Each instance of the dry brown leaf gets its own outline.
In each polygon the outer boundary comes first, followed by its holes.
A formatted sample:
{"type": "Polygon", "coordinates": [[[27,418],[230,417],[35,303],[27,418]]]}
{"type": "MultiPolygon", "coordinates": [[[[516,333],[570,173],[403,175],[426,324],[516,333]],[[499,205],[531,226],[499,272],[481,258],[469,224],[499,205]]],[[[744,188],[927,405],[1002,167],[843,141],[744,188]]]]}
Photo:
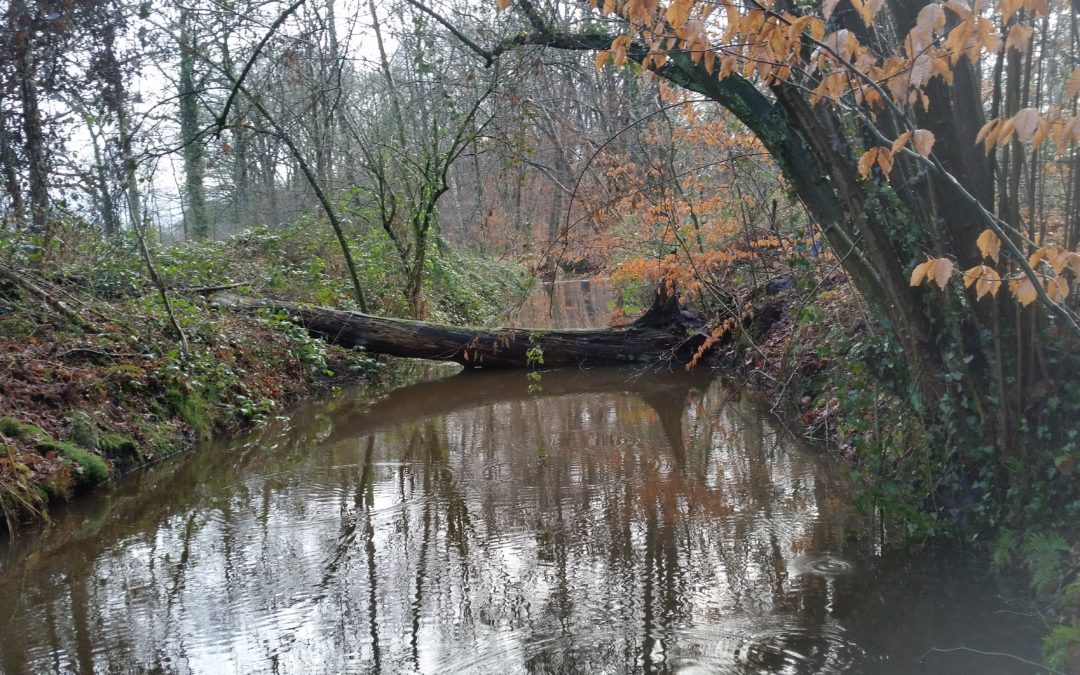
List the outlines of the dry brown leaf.
{"type": "Polygon", "coordinates": [[[944,3],[943,6],[949,9],[958,15],[959,18],[963,20],[972,18],[972,10],[965,4],[956,0],[951,0],[944,3]]]}
{"type": "Polygon", "coordinates": [[[953,267],[953,261],[947,258],[938,258],[934,259],[930,259],[918,265],[913,269],[910,283],[912,287],[921,285],[928,280],[932,281],[938,285],[942,290],[945,290],[952,273],[953,267]]]}
{"type": "Polygon", "coordinates": [[[871,169],[877,159],[879,149],[877,146],[866,151],[861,157],[858,163],[858,170],[861,177],[865,179],[869,177],[871,169]]]}
{"type": "Polygon", "coordinates": [[[1009,31],[1006,40],[1006,49],[1015,49],[1019,52],[1023,53],[1027,51],[1028,45],[1030,44],[1034,31],[1033,27],[1020,24],[1014,24],[1009,31]]]}
{"type": "Polygon", "coordinates": [[[951,54],[951,60],[954,65],[965,52],[966,47],[969,45],[969,40],[975,29],[975,25],[969,16],[961,20],[950,30],[944,44],[945,49],[951,54]]]}
{"type": "Polygon", "coordinates": [[[854,0],[850,0],[865,25],[868,27],[872,25],[874,17],[883,4],[883,0],[854,0]]]}
{"type": "Polygon", "coordinates": [[[630,35],[626,34],[617,37],[611,42],[610,52],[612,56],[612,62],[616,67],[620,67],[625,64],[627,57],[627,51],[630,45],[630,35]]]}
{"type": "Polygon", "coordinates": [[[1080,253],[1062,250],[1057,255],[1051,264],[1056,274],[1061,274],[1066,268],[1071,269],[1076,278],[1080,280],[1080,253]]]}
{"type": "Polygon", "coordinates": [[[935,136],[931,131],[924,129],[918,129],[914,131],[914,148],[915,152],[925,157],[928,157],[935,142],[935,136]]]}
{"type": "MultiPolygon", "coordinates": [[[[977,32],[979,36],[979,46],[988,53],[996,53],[999,49],[1001,42],[1001,37],[997,30],[993,21],[984,17],[977,17],[977,32]]],[[[977,51],[972,56],[972,60],[977,60],[978,55],[977,51]]]]}
{"type": "Polygon", "coordinates": [[[963,274],[963,283],[965,288],[968,288],[975,283],[982,273],[982,270],[987,267],[984,265],[979,265],[965,271],[963,274]]]}
{"type": "Polygon", "coordinates": [[[1002,15],[1002,23],[1005,24],[1014,13],[1020,9],[1023,3],[1023,0],[1001,0],[998,4],[998,9],[1002,15]]]}
{"type": "Polygon", "coordinates": [[[892,151],[886,147],[878,147],[877,164],[886,175],[891,173],[894,161],[892,151]]]}
{"type": "Polygon", "coordinates": [[[920,54],[912,63],[909,73],[909,85],[915,87],[924,85],[928,82],[933,70],[933,62],[931,58],[928,54],[920,54]]]}
{"type": "Polygon", "coordinates": [[[1052,130],[1054,125],[1047,120],[1041,120],[1032,139],[1033,147],[1038,146],[1044,141],[1052,130]]]}
{"type": "Polygon", "coordinates": [[[984,124],[980,129],[976,137],[976,145],[985,141],[985,148],[988,153],[992,148],[994,144],[990,137],[991,133],[994,132],[1001,123],[1001,119],[992,119],[984,124]]]}
{"type": "Polygon", "coordinates": [[[690,16],[693,5],[693,0],[674,0],[669,6],[667,12],[667,20],[676,30],[680,30],[687,22],[690,16]]]}
{"type": "Polygon", "coordinates": [[[1037,267],[1041,261],[1046,260],[1052,263],[1052,259],[1051,255],[1056,253],[1056,251],[1049,247],[1041,247],[1031,254],[1028,260],[1029,266],[1033,269],[1037,268],[1037,267]]]}
{"type": "Polygon", "coordinates": [[[999,261],[999,257],[1001,245],[1001,241],[994,231],[990,229],[985,229],[979,236],[975,242],[982,256],[990,258],[996,263],[999,261]]]}
{"type": "Polygon", "coordinates": [[[996,297],[996,293],[1001,289],[1002,281],[995,271],[991,268],[987,267],[988,272],[987,276],[979,279],[976,283],[976,288],[977,300],[981,298],[988,293],[993,297],[996,297]]]}
{"type": "Polygon", "coordinates": [[[965,287],[969,288],[974,284],[977,300],[981,299],[988,294],[995,297],[1002,284],[1000,277],[994,269],[986,265],[978,265],[964,272],[964,283],[965,287]]]}
{"type": "Polygon", "coordinates": [[[1065,99],[1071,99],[1079,94],[1080,94],[1080,67],[1076,67],[1068,79],[1065,90],[1065,99]]]}
{"type": "Polygon", "coordinates": [[[903,148],[908,142],[913,133],[909,131],[905,132],[896,138],[892,145],[891,149],[894,154],[903,148]]]}
{"type": "Polygon", "coordinates": [[[930,259],[918,265],[913,269],[910,281],[910,286],[915,287],[922,285],[932,269],[934,260],[930,259]]]}
{"type": "Polygon", "coordinates": [[[1037,109],[1029,107],[1021,110],[1011,118],[1017,138],[1022,143],[1030,142],[1038,125],[1041,120],[1041,116],[1037,109]]]}
{"type": "Polygon", "coordinates": [[[912,29],[911,33],[917,34],[920,39],[920,44],[929,45],[933,40],[933,33],[942,29],[945,25],[945,15],[942,5],[935,3],[928,3],[919,11],[916,21],[916,27],[912,29]]]}
{"type": "Polygon", "coordinates": [[[1068,296],[1070,291],[1068,281],[1060,275],[1046,281],[1046,292],[1051,301],[1059,303],[1064,301],[1068,296]]]}
{"type": "Polygon", "coordinates": [[[934,265],[932,271],[933,281],[943,290],[945,290],[953,269],[953,261],[947,258],[934,259],[934,265]]]}
{"type": "Polygon", "coordinates": [[[1030,279],[1026,276],[1011,280],[1009,284],[1010,290],[1015,298],[1025,307],[1031,304],[1038,297],[1038,293],[1030,279]]]}

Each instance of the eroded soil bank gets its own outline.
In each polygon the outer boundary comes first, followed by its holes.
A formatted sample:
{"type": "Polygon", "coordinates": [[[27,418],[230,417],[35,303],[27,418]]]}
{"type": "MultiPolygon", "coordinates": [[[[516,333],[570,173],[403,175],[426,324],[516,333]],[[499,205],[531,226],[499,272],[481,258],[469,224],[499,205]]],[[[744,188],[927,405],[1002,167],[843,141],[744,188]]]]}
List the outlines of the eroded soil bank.
{"type": "Polygon", "coordinates": [[[121,474],[169,456],[213,435],[228,434],[276,415],[279,410],[315,392],[362,377],[374,377],[380,364],[360,352],[338,349],[314,340],[279,316],[244,317],[205,311],[197,340],[190,340],[186,355],[177,343],[161,336],[145,318],[118,305],[95,304],[95,312],[87,312],[82,326],[45,307],[18,306],[9,297],[0,304],[0,366],[0,440],[4,447],[0,459],[0,500],[4,528],[12,529],[31,521],[48,520],[49,503],[70,497],[121,474]]]}

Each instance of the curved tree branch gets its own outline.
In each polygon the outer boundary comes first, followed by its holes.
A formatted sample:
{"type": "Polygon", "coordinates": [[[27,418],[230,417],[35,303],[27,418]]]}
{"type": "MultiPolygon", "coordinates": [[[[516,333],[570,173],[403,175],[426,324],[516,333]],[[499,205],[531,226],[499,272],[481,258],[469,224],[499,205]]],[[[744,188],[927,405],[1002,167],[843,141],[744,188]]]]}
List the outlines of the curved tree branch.
{"type": "Polygon", "coordinates": [[[281,25],[307,1],[305,0],[297,0],[284,10],[269,28],[255,48],[239,75],[233,79],[233,85],[222,111],[215,121],[216,130],[215,134],[219,135],[227,126],[228,115],[236,96],[240,91],[248,74],[262,50],[281,25]]]}

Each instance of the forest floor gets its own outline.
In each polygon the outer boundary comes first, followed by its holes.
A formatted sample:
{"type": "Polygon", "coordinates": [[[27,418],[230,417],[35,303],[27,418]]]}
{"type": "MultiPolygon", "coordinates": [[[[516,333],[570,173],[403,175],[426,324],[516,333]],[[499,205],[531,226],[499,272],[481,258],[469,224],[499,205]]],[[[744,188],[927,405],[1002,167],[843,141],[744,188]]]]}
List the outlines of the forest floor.
{"type": "MultiPolygon", "coordinates": [[[[103,319],[89,322],[90,326],[77,328],[46,308],[4,302],[0,326],[0,417],[0,509],[9,530],[22,521],[47,518],[49,501],[66,498],[119,474],[169,456],[211,436],[228,433],[266,418],[287,404],[350,378],[375,375],[378,364],[362,353],[305,343],[304,337],[278,326],[273,319],[217,313],[204,319],[203,334],[191,342],[186,356],[147,320],[121,305],[97,301],[98,310],[125,318],[123,326],[103,319]]],[[[10,286],[0,292],[9,297],[10,286]]]]}

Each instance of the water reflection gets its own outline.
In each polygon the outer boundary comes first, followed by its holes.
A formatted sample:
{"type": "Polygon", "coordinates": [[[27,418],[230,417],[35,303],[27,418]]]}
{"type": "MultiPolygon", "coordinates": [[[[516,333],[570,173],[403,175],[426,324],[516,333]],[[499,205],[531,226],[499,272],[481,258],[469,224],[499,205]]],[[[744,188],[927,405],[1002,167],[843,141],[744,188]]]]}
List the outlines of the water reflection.
{"type": "Polygon", "coordinates": [[[615,294],[610,282],[604,279],[568,279],[551,282],[543,282],[537,292],[530,294],[511,324],[518,327],[543,327],[563,329],[576,328],[597,328],[609,325],[615,299],[615,294]]]}
{"type": "Polygon", "coordinates": [[[929,647],[965,645],[1035,657],[1037,630],[1014,615],[991,613],[1004,605],[992,588],[954,561],[921,572],[902,559],[873,560],[859,554],[859,522],[847,513],[845,485],[826,461],[791,447],[753,404],[706,380],[611,371],[545,373],[537,395],[521,373],[469,373],[392,392],[379,401],[347,396],[300,410],[290,421],[242,442],[205,448],[187,461],[146,473],[65,516],[46,537],[17,542],[0,556],[0,667],[5,672],[47,671],[548,673],[641,672],[947,672],[976,667],[982,672],[1031,672],[1008,662],[950,655],[915,662],[929,647]]]}

